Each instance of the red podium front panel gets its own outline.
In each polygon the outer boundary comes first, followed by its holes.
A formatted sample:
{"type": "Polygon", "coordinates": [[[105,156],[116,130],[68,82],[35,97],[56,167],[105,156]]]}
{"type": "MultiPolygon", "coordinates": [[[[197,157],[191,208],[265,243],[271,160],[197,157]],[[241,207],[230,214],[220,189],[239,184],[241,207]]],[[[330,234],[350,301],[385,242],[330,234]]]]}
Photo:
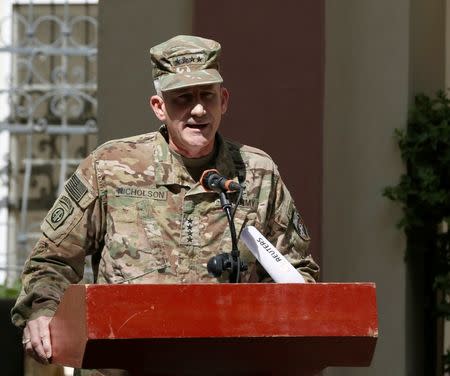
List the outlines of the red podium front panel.
{"type": "Polygon", "coordinates": [[[68,288],[51,324],[53,362],[79,368],[114,368],[129,369],[140,375],[223,375],[232,373],[237,375],[313,375],[328,366],[369,366],[373,354],[378,334],[375,286],[369,283],[343,284],[323,284],[234,284],[146,285],[73,285],[68,288]]]}

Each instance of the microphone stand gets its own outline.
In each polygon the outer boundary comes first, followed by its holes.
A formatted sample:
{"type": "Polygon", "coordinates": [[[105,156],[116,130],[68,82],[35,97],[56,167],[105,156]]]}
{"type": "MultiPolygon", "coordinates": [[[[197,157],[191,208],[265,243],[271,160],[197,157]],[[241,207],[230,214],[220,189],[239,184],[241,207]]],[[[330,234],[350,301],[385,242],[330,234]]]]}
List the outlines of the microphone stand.
{"type": "MultiPolygon", "coordinates": [[[[225,213],[227,217],[230,230],[231,237],[232,243],[231,258],[227,260],[232,265],[226,265],[230,268],[229,281],[231,283],[239,283],[241,270],[247,270],[247,267],[240,258],[240,253],[238,249],[236,231],[231,210],[232,206],[225,192],[222,191],[219,193],[221,206],[225,213]]],[[[236,206],[239,204],[237,201],[236,206]]]]}

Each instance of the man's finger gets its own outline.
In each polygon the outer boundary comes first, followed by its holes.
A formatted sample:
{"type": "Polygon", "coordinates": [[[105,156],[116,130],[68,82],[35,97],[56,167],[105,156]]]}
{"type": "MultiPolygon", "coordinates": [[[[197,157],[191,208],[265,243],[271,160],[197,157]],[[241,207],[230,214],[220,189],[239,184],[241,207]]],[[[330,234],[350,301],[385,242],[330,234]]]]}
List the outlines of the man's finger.
{"type": "Polygon", "coordinates": [[[50,358],[52,355],[51,341],[49,325],[51,318],[49,317],[42,317],[38,318],[38,323],[40,330],[40,335],[43,347],[44,350],[47,358],[50,358]]]}
{"type": "Polygon", "coordinates": [[[41,337],[42,343],[43,348],[47,359],[51,358],[52,354],[51,342],[50,337],[48,334],[47,336],[43,336],[41,337]]]}
{"type": "Polygon", "coordinates": [[[29,329],[32,349],[35,354],[28,351],[28,345],[27,348],[27,353],[33,357],[38,361],[47,365],[48,361],[42,343],[40,332],[40,328],[38,323],[35,319],[31,321],[29,321],[27,325],[29,329]]]}
{"type": "Polygon", "coordinates": [[[22,340],[22,344],[25,349],[28,343],[29,345],[31,341],[31,338],[23,336],[22,340]]]}
{"type": "Polygon", "coordinates": [[[25,350],[28,356],[29,356],[35,360],[40,363],[44,363],[43,362],[34,350],[31,344],[32,343],[28,343],[26,347],[25,346],[25,350]]]}
{"type": "Polygon", "coordinates": [[[31,341],[30,333],[27,325],[24,329],[23,333],[22,342],[24,346],[31,341]]]}
{"type": "Polygon", "coordinates": [[[41,363],[42,363],[42,359],[41,361],[37,353],[35,352],[31,343],[31,341],[25,344],[25,350],[28,356],[32,357],[35,360],[41,363]]]}
{"type": "Polygon", "coordinates": [[[34,358],[35,356],[33,348],[31,342],[31,336],[29,328],[29,324],[28,322],[25,328],[24,327],[22,343],[27,354],[33,357],[34,358]]]}

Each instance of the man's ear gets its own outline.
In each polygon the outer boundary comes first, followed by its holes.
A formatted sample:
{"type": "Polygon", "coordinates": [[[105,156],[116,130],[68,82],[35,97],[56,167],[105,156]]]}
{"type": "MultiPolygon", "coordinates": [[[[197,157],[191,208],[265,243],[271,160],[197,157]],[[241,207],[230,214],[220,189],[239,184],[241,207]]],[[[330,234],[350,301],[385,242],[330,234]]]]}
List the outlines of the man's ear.
{"type": "Polygon", "coordinates": [[[166,115],[164,109],[164,101],[161,97],[157,95],[153,95],[150,99],[149,102],[149,106],[151,107],[155,114],[158,119],[163,122],[166,120],[166,115]]]}
{"type": "Polygon", "coordinates": [[[228,107],[229,97],[229,92],[225,87],[221,87],[221,103],[222,115],[226,113],[228,107]]]}

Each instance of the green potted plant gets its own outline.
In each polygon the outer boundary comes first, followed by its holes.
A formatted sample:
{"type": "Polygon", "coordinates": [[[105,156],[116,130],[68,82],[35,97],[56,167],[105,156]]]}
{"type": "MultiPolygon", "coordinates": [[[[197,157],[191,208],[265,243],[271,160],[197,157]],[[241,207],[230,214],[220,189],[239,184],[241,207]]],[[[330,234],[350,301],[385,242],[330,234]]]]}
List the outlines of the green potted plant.
{"type": "Polygon", "coordinates": [[[399,185],[385,188],[384,195],[390,199],[402,205],[403,215],[398,226],[405,232],[407,239],[406,260],[410,271],[419,272],[410,274],[420,278],[420,283],[415,290],[418,295],[422,290],[424,295],[417,299],[423,303],[424,321],[424,362],[428,374],[433,375],[449,369],[450,355],[444,356],[441,362],[437,360],[441,350],[438,345],[437,337],[439,320],[450,319],[450,232],[448,228],[450,216],[450,101],[444,91],[439,91],[434,98],[423,94],[417,95],[411,108],[406,130],[395,130],[402,158],[407,171],[400,177],[399,185]]]}

